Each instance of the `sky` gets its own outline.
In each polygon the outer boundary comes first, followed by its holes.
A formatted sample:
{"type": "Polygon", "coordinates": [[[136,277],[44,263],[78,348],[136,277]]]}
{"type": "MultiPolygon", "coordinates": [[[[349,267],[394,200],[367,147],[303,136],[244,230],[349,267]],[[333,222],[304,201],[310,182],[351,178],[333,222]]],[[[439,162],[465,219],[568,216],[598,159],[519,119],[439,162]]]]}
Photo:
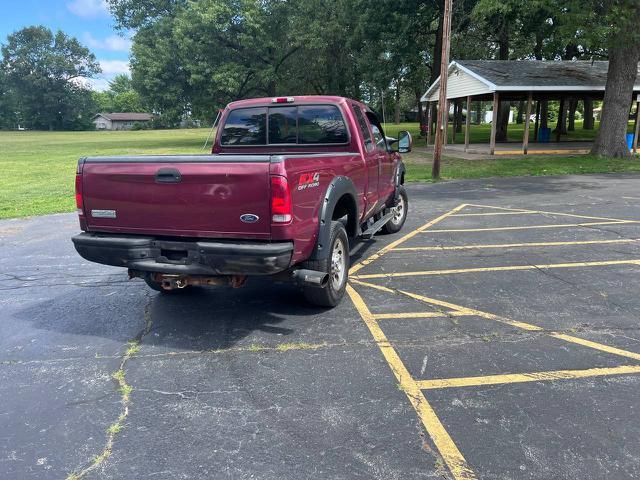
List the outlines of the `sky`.
{"type": "Polygon", "coordinates": [[[67,34],[76,38],[93,52],[101,66],[103,73],[90,80],[91,87],[97,90],[106,90],[110,79],[120,73],[129,73],[129,56],[131,44],[130,40],[117,31],[114,26],[114,19],[110,16],[104,0],[0,0],[3,12],[0,18],[0,43],[5,43],[8,35],[26,26],[43,25],[54,31],[61,30],[67,34]]]}

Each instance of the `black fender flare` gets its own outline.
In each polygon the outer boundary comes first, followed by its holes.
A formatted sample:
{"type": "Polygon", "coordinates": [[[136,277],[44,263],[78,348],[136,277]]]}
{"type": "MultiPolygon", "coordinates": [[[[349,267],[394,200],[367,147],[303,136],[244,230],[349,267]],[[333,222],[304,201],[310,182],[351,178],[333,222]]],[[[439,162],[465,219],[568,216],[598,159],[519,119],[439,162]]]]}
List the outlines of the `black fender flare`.
{"type": "Polygon", "coordinates": [[[319,210],[318,229],[318,235],[315,247],[311,256],[312,260],[326,259],[329,255],[329,245],[332,216],[337,203],[345,195],[351,196],[355,209],[355,219],[353,219],[355,227],[355,232],[348,232],[348,236],[357,236],[359,227],[359,217],[357,199],[357,191],[351,179],[344,176],[336,176],[332,180],[327,188],[324,196],[321,200],[322,204],[319,210]]]}
{"type": "Polygon", "coordinates": [[[395,184],[395,189],[393,197],[392,203],[389,207],[395,206],[398,201],[399,192],[400,186],[404,184],[404,177],[406,172],[406,168],[403,161],[401,159],[397,164],[394,178],[395,184]]]}
{"type": "Polygon", "coordinates": [[[404,184],[404,177],[406,172],[406,168],[404,163],[401,159],[398,163],[396,168],[395,181],[396,188],[401,185],[404,184]]]}

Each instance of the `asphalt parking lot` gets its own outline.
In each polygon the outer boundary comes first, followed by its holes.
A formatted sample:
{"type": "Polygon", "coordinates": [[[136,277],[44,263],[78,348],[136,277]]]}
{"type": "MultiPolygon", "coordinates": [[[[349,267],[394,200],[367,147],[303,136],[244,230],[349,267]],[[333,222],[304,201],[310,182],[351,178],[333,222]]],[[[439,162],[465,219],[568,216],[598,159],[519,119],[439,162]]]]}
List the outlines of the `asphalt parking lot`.
{"type": "Polygon", "coordinates": [[[338,308],[328,311],[307,306],[294,287],[256,280],[241,289],[198,289],[178,295],[158,295],[120,269],[86,263],[76,254],[69,239],[78,229],[75,215],[55,215],[0,223],[0,478],[174,479],[179,478],[341,479],[366,478],[541,479],[640,478],[640,350],[638,278],[640,271],[640,175],[595,175],[464,181],[409,186],[410,215],[401,234],[381,236],[357,249],[348,296],[338,308]]]}

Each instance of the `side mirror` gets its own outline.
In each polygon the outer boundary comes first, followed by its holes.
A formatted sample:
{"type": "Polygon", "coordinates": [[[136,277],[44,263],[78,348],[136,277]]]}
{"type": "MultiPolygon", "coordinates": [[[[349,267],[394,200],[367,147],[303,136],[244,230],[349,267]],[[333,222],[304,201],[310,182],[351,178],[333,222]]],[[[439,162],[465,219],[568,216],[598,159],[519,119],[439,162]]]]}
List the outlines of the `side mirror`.
{"type": "Polygon", "coordinates": [[[408,131],[399,131],[398,134],[398,153],[407,153],[411,152],[412,148],[412,137],[408,131]]]}

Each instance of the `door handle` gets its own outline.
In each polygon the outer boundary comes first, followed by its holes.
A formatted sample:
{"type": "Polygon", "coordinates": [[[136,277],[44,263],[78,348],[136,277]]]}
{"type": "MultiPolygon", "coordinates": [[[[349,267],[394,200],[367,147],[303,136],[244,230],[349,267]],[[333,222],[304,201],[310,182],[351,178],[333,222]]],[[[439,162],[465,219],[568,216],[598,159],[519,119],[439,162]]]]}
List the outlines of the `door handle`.
{"type": "Polygon", "coordinates": [[[179,183],[181,180],[181,176],[180,172],[176,169],[172,168],[161,168],[156,172],[155,179],[156,183],[179,183]]]}

